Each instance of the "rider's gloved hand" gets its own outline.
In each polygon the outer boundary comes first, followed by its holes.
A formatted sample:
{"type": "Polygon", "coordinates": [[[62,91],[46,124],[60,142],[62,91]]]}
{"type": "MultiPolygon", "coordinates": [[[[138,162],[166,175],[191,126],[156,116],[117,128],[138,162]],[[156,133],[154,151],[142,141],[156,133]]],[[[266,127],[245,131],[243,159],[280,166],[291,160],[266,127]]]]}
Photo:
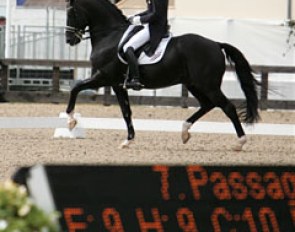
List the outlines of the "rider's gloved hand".
{"type": "Polygon", "coordinates": [[[133,16],[128,19],[131,24],[136,25],[141,25],[140,16],[133,16]]]}

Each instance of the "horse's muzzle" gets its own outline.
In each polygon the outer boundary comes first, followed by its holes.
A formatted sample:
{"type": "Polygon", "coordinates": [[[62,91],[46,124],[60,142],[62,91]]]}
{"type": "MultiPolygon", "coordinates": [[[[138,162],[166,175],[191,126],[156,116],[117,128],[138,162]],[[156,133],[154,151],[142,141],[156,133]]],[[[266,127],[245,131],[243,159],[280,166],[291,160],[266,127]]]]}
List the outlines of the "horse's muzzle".
{"type": "Polygon", "coordinates": [[[66,31],[66,43],[70,45],[71,46],[73,46],[81,42],[81,38],[76,35],[77,34],[70,31],[66,31]]]}

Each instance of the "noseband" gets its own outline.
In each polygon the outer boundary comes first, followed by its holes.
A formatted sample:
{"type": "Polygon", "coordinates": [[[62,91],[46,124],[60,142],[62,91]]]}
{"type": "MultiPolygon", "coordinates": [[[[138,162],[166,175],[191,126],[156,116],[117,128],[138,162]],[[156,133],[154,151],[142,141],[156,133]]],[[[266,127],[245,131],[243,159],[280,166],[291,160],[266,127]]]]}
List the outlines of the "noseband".
{"type": "Polygon", "coordinates": [[[66,32],[69,32],[74,33],[75,36],[81,40],[85,40],[90,38],[90,36],[84,37],[84,34],[87,32],[89,32],[89,30],[85,30],[76,28],[77,27],[66,26],[65,29],[66,32]]]}

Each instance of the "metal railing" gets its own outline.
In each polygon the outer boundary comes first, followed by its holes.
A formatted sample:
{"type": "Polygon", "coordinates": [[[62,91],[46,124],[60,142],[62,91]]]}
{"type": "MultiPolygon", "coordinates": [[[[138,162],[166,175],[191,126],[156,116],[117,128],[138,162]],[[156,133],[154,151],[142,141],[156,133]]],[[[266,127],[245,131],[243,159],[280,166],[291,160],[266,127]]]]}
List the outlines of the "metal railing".
{"type": "Polygon", "coordinates": [[[5,56],[5,26],[0,26],[0,58],[4,58],[5,56]]]}
{"type": "MultiPolygon", "coordinates": [[[[9,58],[32,59],[44,59],[67,60],[85,60],[89,59],[90,54],[89,41],[83,41],[78,45],[74,47],[71,47],[65,43],[65,38],[64,27],[60,27],[56,26],[52,27],[36,26],[19,26],[11,25],[10,36],[9,58]]],[[[5,45],[5,25],[0,28],[0,57],[4,59],[5,45]]]]}

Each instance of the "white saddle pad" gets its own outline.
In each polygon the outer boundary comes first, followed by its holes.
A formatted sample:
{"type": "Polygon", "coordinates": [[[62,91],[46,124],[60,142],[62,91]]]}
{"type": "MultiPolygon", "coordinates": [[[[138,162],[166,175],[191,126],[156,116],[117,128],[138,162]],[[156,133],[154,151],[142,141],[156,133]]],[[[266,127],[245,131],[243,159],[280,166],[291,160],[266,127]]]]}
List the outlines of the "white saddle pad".
{"type": "MultiPolygon", "coordinates": [[[[152,57],[147,56],[145,52],[141,52],[140,57],[139,55],[138,61],[139,65],[155,64],[161,60],[164,54],[168,44],[172,37],[171,33],[169,36],[162,39],[159,45],[154,53],[152,57]]],[[[134,25],[130,25],[126,31],[125,32],[122,38],[119,43],[119,47],[120,47],[122,43],[134,27],[134,25]]],[[[118,56],[121,61],[122,62],[126,64],[127,64],[126,60],[123,59],[119,53],[118,52],[118,56]]]]}

